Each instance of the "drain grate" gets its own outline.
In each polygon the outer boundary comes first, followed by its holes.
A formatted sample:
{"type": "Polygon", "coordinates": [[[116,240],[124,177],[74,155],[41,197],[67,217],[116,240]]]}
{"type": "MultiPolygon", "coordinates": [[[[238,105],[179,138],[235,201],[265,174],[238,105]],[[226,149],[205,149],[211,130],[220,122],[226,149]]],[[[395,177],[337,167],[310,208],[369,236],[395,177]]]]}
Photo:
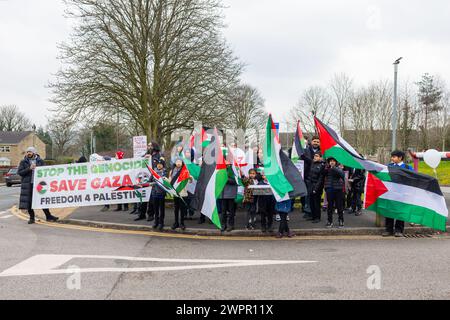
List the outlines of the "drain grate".
{"type": "Polygon", "coordinates": [[[405,237],[408,238],[431,238],[432,236],[432,234],[406,234],[405,237]]]}

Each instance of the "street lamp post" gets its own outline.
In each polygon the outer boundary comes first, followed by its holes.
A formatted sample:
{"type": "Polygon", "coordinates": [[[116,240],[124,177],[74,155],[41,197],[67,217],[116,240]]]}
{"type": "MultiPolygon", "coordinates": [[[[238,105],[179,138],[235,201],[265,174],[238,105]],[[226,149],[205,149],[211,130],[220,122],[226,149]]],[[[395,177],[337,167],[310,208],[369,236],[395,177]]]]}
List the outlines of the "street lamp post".
{"type": "Polygon", "coordinates": [[[398,66],[402,57],[399,57],[394,63],[394,86],[393,101],[393,105],[392,126],[392,151],[396,149],[396,141],[397,121],[397,100],[398,102],[397,95],[397,88],[398,70],[398,66]]]}

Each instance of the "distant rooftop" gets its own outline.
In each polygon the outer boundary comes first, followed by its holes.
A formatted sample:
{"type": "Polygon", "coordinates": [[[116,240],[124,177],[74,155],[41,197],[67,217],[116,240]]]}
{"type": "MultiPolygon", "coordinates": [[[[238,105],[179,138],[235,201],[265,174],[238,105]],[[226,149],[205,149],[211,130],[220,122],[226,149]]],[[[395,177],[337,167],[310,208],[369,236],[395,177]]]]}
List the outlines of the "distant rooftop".
{"type": "Polygon", "coordinates": [[[24,138],[33,133],[33,131],[21,131],[17,132],[9,131],[0,131],[0,144],[19,144],[24,138]]]}

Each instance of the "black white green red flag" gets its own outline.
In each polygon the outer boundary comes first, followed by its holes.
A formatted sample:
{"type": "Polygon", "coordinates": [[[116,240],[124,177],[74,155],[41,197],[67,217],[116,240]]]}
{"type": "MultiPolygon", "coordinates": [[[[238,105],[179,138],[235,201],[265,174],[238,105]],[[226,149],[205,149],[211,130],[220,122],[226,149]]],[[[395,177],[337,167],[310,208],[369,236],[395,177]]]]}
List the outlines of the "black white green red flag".
{"type": "Polygon", "coordinates": [[[300,126],[300,121],[297,122],[297,127],[291,154],[291,160],[295,162],[299,160],[300,160],[301,156],[304,154],[306,146],[306,141],[303,135],[303,133],[300,126]]]}
{"type": "Polygon", "coordinates": [[[217,130],[216,128],[210,142],[204,151],[200,174],[198,178],[195,190],[195,198],[192,207],[211,219],[215,226],[220,229],[221,227],[220,219],[217,206],[217,200],[222,192],[228,180],[227,169],[220,145],[217,130]]]}
{"type": "Polygon", "coordinates": [[[278,135],[271,115],[270,114],[266,128],[266,139],[263,147],[264,159],[264,172],[277,202],[283,201],[298,196],[303,196],[307,194],[306,186],[302,178],[300,173],[288,156],[282,151],[278,135]]]}
{"type": "Polygon", "coordinates": [[[448,217],[448,209],[437,179],[433,177],[398,167],[387,166],[363,158],[339,135],[315,117],[316,127],[320,137],[321,149],[326,157],[332,157],[342,164],[352,168],[367,170],[368,174],[366,181],[364,206],[367,210],[374,211],[386,217],[423,225],[439,230],[445,231],[448,217]]]}

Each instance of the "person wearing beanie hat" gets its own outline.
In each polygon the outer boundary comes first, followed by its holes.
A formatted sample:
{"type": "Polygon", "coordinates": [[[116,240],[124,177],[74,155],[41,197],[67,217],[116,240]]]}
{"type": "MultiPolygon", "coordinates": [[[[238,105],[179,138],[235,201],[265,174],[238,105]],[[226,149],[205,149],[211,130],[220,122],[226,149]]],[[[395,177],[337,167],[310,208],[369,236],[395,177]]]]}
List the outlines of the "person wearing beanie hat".
{"type": "MultiPolygon", "coordinates": [[[[19,209],[27,210],[29,214],[30,218],[28,223],[31,224],[35,223],[35,213],[32,207],[33,186],[34,174],[34,170],[39,166],[43,166],[46,164],[44,162],[37,153],[37,151],[34,147],[30,147],[26,149],[26,154],[24,158],[20,163],[18,169],[18,174],[22,177],[20,197],[19,209]]],[[[43,209],[46,216],[46,220],[52,222],[56,221],[59,219],[53,216],[48,209],[43,209]]]]}

